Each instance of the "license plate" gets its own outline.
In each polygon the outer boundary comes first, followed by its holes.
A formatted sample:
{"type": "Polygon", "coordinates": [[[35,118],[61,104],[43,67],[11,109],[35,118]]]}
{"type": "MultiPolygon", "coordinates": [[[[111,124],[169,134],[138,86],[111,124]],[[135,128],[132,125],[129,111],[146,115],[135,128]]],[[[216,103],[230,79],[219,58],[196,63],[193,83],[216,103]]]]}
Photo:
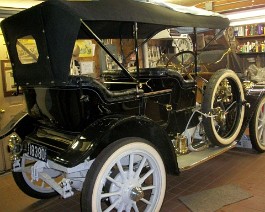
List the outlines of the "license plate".
{"type": "Polygon", "coordinates": [[[47,160],[47,148],[36,144],[30,143],[28,143],[28,155],[36,159],[46,162],[47,160]]]}

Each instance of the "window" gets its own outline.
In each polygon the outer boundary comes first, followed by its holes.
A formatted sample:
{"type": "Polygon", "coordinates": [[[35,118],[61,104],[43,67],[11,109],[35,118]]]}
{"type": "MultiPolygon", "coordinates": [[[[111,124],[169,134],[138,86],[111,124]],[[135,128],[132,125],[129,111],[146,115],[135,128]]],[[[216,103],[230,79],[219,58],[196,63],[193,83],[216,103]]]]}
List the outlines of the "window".
{"type": "Polygon", "coordinates": [[[33,36],[29,35],[30,36],[25,36],[21,38],[17,39],[16,47],[19,59],[22,64],[30,64],[35,63],[38,61],[39,55],[38,50],[35,39],[34,40],[33,36]]]}

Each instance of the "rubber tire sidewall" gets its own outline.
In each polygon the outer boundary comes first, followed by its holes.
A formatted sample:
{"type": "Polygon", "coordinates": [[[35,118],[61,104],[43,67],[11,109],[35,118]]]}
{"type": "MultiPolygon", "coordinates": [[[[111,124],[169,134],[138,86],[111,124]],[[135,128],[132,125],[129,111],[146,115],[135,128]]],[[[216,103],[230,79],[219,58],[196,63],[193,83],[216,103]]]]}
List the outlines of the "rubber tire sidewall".
{"type": "Polygon", "coordinates": [[[148,151],[152,151],[156,157],[159,157],[159,161],[161,170],[161,177],[162,181],[161,186],[160,200],[156,204],[155,208],[155,212],[159,212],[162,205],[165,194],[166,184],[166,173],[163,161],[161,157],[157,151],[150,142],[146,140],[141,138],[136,138],[130,137],[128,138],[124,138],[116,141],[108,146],[99,154],[88,172],[84,183],[82,192],[81,197],[81,211],[86,212],[98,212],[96,206],[96,201],[95,201],[97,194],[97,189],[99,184],[102,179],[101,178],[105,171],[102,167],[107,167],[111,164],[105,164],[110,160],[116,155],[118,155],[124,151],[124,149],[130,149],[131,143],[138,143],[139,145],[144,144],[144,145],[148,151]]]}
{"type": "MultiPolygon", "coordinates": [[[[244,93],[241,81],[240,80],[234,71],[227,69],[221,69],[217,71],[216,71],[210,79],[206,86],[202,104],[202,112],[208,114],[211,110],[213,105],[214,97],[214,96],[221,81],[225,79],[225,78],[229,78],[233,80],[236,84],[239,90],[240,96],[241,101],[244,101],[244,93]]],[[[239,119],[240,120],[237,120],[236,126],[234,130],[233,134],[226,138],[221,137],[216,131],[214,124],[214,120],[213,118],[209,118],[203,117],[203,122],[206,135],[210,141],[211,142],[216,145],[221,146],[225,146],[229,145],[234,141],[235,141],[240,132],[244,117],[245,111],[245,107],[243,104],[240,112],[239,119]]]]}
{"type": "Polygon", "coordinates": [[[252,145],[252,146],[257,152],[261,153],[265,152],[265,146],[261,146],[257,135],[258,133],[258,121],[259,115],[263,105],[265,104],[265,96],[259,100],[259,101],[254,113],[249,123],[249,128],[250,138],[252,145]]]}

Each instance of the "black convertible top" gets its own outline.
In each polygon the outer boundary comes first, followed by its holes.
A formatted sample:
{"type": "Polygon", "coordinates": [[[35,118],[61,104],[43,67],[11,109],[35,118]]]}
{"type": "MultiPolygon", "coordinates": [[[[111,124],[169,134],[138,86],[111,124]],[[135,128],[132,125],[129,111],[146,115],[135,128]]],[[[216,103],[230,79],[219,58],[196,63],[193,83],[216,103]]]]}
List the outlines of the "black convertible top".
{"type": "Polygon", "coordinates": [[[130,0],[73,1],[73,2],[54,0],[50,0],[16,14],[2,21],[1,26],[7,45],[11,61],[13,65],[14,76],[15,80],[18,85],[61,84],[65,83],[68,79],[70,63],[75,40],[79,38],[92,38],[92,35],[85,34],[82,28],[81,19],[87,24],[100,39],[113,38],[133,38],[133,26],[134,22],[138,22],[138,38],[148,38],[163,29],[182,26],[205,28],[217,28],[222,29],[228,27],[229,23],[228,19],[218,15],[213,14],[209,15],[201,15],[208,12],[199,11],[194,12],[188,8],[183,7],[175,9],[169,8],[168,5],[159,5],[130,0]],[[30,64],[23,64],[19,61],[16,49],[16,45],[17,39],[29,35],[33,36],[36,41],[39,53],[38,62],[30,64]]]}
{"type": "Polygon", "coordinates": [[[189,10],[189,7],[184,7],[178,8],[179,11],[175,11],[171,8],[167,7],[167,5],[159,5],[130,0],[101,0],[95,1],[86,2],[82,1],[72,2],[64,2],[65,5],[71,7],[72,11],[76,13],[78,17],[82,19],[89,24],[89,25],[100,38],[120,38],[121,34],[124,37],[132,37],[132,30],[130,26],[132,22],[138,22],[139,28],[139,38],[147,38],[162,28],[176,27],[177,26],[217,28],[226,28],[229,24],[228,19],[216,15],[206,16],[207,11],[201,12],[200,14],[204,13],[204,15],[199,15],[191,14],[192,10],[189,10]]]}

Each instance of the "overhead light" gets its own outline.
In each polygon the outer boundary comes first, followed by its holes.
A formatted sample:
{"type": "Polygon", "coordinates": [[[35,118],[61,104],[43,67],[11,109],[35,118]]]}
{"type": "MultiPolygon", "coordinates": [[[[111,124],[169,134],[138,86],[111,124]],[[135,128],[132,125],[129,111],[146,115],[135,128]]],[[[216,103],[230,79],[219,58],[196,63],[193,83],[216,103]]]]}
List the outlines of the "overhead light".
{"type": "Polygon", "coordinates": [[[261,8],[255,9],[253,9],[237,12],[228,13],[224,14],[229,18],[230,22],[230,26],[248,25],[249,24],[261,23],[265,22],[265,17],[264,10],[265,12],[265,7],[261,8]]]}
{"type": "Polygon", "coordinates": [[[20,1],[13,1],[13,2],[9,0],[1,0],[0,5],[2,6],[0,7],[13,8],[26,9],[36,5],[42,3],[42,1],[26,0],[20,1]]]}
{"type": "Polygon", "coordinates": [[[253,24],[264,23],[265,21],[265,17],[261,17],[259,18],[253,18],[248,20],[244,20],[232,21],[230,22],[230,26],[234,26],[247,25],[253,24]]]}

